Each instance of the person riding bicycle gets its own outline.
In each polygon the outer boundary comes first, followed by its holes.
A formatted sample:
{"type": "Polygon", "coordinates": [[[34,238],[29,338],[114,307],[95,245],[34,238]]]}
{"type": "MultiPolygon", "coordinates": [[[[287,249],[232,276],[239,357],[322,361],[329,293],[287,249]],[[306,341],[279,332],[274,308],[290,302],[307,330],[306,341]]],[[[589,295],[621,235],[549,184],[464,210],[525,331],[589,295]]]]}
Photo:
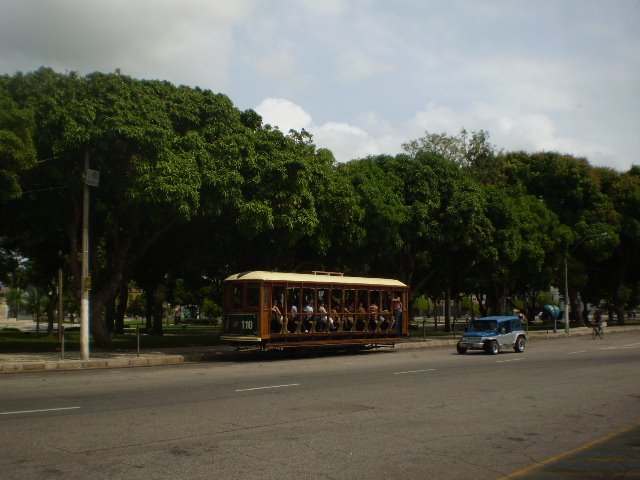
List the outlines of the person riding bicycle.
{"type": "Polygon", "coordinates": [[[596,334],[600,335],[603,333],[602,322],[602,315],[600,310],[596,310],[593,317],[593,324],[594,334],[596,334]]]}

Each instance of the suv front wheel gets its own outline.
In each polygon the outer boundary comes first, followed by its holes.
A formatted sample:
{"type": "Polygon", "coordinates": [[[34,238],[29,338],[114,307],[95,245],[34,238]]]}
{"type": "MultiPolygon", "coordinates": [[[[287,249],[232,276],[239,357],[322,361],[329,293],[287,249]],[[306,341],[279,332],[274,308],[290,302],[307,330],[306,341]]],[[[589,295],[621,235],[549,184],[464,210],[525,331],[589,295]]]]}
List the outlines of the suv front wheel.
{"type": "Polygon", "coordinates": [[[515,351],[520,353],[524,351],[525,347],[526,341],[524,336],[519,336],[516,341],[514,347],[515,351]]]}
{"type": "Polygon", "coordinates": [[[485,346],[485,350],[488,354],[495,355],[499,353],[499,346],[497,341],[496,340],[492,340],[492,341],[487,342],[485,346]]]}

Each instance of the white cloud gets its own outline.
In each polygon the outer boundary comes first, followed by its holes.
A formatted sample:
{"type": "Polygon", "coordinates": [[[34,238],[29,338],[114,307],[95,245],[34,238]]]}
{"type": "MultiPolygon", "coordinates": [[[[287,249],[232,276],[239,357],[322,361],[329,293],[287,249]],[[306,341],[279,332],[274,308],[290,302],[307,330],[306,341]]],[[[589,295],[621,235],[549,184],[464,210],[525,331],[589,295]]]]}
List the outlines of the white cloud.
{"type": "Polygon", "coordinates": [[[264,123],[276,126],[285,134],[291,129],[299,131],[303,128],[310,132],[314,138],[314,142],[318,148],[327,148],[331,150],[337,160],[342,162],[384,152],[380,148],[379,141],[369,134],[362,128],[344,123],[332,122],[327,122],[321,125],[315,125],[310,115],[301,107],[290,100],[278,98],[266,98],[255,107],[255,111],[262,116],[264,123]]]}
{"type": "Polygon", "coordinates": [[[542,151],[555,151],[588,157],[594,165],[611,165],[613,152],[601,149],[588,139],[578,142],[571,138],[558,135],[552,119],[544,114],[526,114],[515,116],[483,104],[478,104],[468,111],[458,112],[451,109],[432,104],[417,112],[400,127],[395,126],[375,112],[370,111],[363,115],[353,124],[331,121],[316,125],[311,116],[304,108],[289,100],[278,98],[267,98],[254,108],[263,118],[264,123],[276,126],[285,134],[291,129],[299,131],[303,128],[312,134],[317,147],[330,149],[339,163],[371,155],[384,154],[394,155],[402,152],[402,143],[421,137],[427,132],[456,136],[463,127],[470,131],[485,129],[490,135],[490,142],[500,149],[509,150],[542,151]]]}
{"type": "Polygon", "coordinates": [[[258,105],[254,109],[263,119],[263,123],[278,127],[284,134],[288,133],[292,129],[299,131],[304,128],[308,128],[311,123],[311,116],[300,106],[288,100],[279,98],[266,98],[258,105]]]}
{"type": "Polygon", "coordinates": [[[406,131],[410,136],[409,140],[423,135],[425,131],[432,133],[441,133],[458,132],[462,124],[460,115],[450,108],[439,106],[434,103],[430,103],[424,110],[416,112],[405,124],[406,131]]]}
{"type": "Polygon", "coordinates": [[[378,145],[378,141],[361,128],[343,123],[327,122],[327,123],[311,129],[315,142],[316,146],[330,149],[334,154],[337,161],[342,162],[371,155],[382,153],[378,145]]]}

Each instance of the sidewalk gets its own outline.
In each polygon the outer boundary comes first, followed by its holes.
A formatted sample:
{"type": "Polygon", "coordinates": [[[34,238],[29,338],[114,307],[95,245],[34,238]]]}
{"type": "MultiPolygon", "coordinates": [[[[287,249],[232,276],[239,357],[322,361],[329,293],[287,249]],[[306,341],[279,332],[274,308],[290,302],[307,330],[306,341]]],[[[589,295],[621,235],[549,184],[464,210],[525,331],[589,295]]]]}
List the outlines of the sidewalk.
{"type": "MultiPolygon", "coordinates": [[[[212,347],[193,347],[183,348],[178,351],[169,349],[141,350],[139,357],[136,351],[118,352],[106,352],[90,353],[90,360],[82,360],[79,352],[66,352],[62,360],[60,352],[22,353],[0,353],[0,374],[4,373],[83,370],[113,368],[177,365],[185,363],[231,360],[242,353],[229,346],[220,345],[212,347]]],[[[395,346],[396,349],[407,349],[449,346],[454,347],[461,335],[457,334],[456,338],[450,337],[407,340],[395,346]]],[[[538,340],[567,337],[564,331],[559,329],[558,333],[539,331],[529,333],[529,340],[538,340]]],[[[640,327],[613,327],[606,327],[605,335],[620,332],[640,332],[640,327]]],[[[587,327],[571,329],[570,336],[591,335],[591,329],[587,327]]]]}

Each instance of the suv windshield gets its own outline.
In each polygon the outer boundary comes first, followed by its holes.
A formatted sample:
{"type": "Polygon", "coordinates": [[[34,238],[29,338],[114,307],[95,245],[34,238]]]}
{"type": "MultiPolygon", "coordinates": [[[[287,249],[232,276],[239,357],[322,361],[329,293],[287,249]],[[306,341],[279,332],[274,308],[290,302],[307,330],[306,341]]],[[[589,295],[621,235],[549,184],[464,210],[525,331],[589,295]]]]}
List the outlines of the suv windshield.
{"type": "Polygon", "coordinates": [[[498,327],[498,322],[495,320],[472,320],[468,325],[468,330],[466,331],[473,332],[484,332],[489,331],[494,332],[498,327]]]}

